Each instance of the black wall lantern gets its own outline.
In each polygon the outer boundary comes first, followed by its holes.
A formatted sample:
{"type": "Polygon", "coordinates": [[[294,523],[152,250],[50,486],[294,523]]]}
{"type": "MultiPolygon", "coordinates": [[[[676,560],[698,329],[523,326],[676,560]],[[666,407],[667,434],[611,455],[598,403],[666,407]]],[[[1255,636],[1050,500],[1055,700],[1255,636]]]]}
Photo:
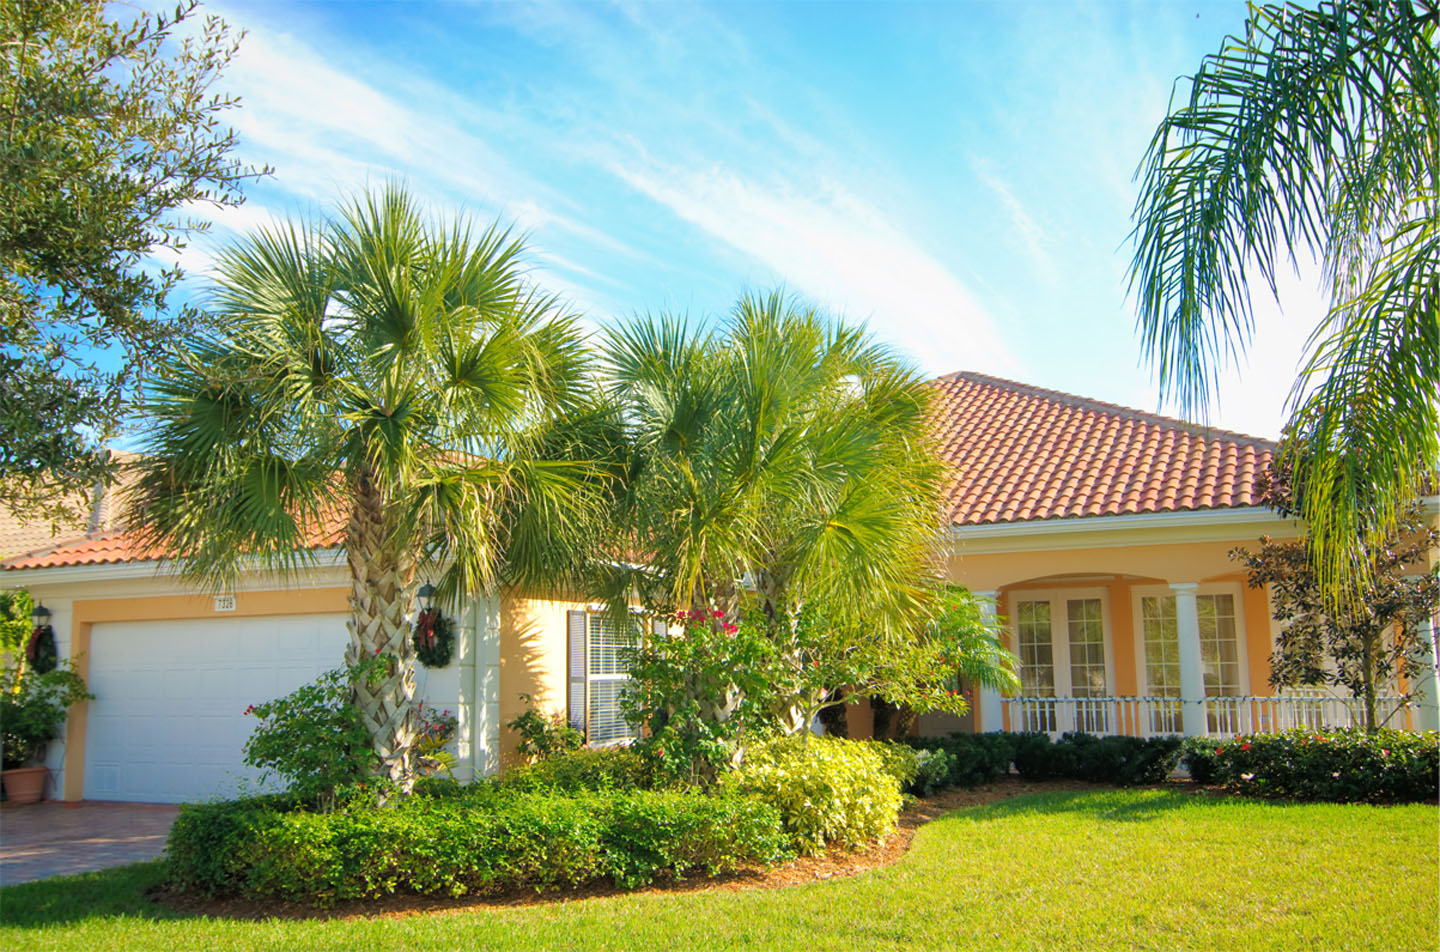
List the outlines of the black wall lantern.
{"type": "Polygon", "coordinates": [[[49,623],[53,613],[41,604],[37,604],[32,610],[31,615],[33,623],[32,633],[26,645],[26,657],[34,672],[41,674],[54,670],[58,662],[58,654],[53,629],[49,623]]]}
{"type": "Polygon", "coordinates": [[[427,612],[433,610],[433,601],[436,591],[435,587],[427,581],[427,582],[418,589],[417,594],[422,612],[427,612]]]}

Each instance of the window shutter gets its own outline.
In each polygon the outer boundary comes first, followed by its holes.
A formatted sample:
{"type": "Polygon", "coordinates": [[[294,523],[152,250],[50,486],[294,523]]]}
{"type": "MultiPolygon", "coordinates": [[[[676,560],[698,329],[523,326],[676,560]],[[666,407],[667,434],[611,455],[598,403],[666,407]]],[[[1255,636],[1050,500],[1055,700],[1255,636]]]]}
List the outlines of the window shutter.
{"type": "Polygon", "coordinates": [[[567,616],[568,668],[568,691],[567,702],[569,726],[584,733],[586,729],[587,631],[587,613],[582,611],[569,611],[567,616]]]}

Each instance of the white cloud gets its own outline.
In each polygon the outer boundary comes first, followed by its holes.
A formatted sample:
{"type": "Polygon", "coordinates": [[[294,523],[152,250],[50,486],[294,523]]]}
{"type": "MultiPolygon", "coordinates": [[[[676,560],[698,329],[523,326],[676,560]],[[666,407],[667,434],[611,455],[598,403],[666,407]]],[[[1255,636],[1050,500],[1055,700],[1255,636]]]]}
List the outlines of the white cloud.
{"type": "Polygon", "coordinates": [[[855,320],[870,320],[872,328],[901,346],[926,370],[938,373],[982,365],[1001,373],[1013,373],[1014,362],[998,335],[991,316],[963,283],[868,203],[832,180],[802,193],[791,183],[763,184],[723,166],[679,167],[632,161],[612,163],[611,172],[640,192],[768,270],[765,281],[780,279],[810,298],[855,320]]]}

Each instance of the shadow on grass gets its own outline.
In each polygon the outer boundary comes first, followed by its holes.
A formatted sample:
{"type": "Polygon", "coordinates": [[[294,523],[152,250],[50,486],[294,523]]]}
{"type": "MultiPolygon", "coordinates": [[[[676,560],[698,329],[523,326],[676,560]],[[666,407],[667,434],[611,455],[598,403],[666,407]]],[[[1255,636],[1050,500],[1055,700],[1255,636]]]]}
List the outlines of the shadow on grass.
{"type": "Polygon", "coordinates": [[[167,920],[191,918],[190,914],[166,908],[149,898],[148,892],[166,880],[167,870],[163,859],[116,868],[7,886],[0,890],[0,926],[30,928],[50,925],[73,924],[90,919],[130,918],[152,920],[167,920]]]}
{"type": "Polygon", "coordinates": [[[1214,809],[1221,802],[1192,793],[1157,789],[1119,789],[1102,787],[1092,791],[1064,791],[1022,795],[996,803],[964,810],[952,817],[964,821],[984,822],[1029,815],[1067,815],[1084,817],[1100,821],[1134,823],[1155,821],[1174,814],[1189,811],[1214,809]]]}

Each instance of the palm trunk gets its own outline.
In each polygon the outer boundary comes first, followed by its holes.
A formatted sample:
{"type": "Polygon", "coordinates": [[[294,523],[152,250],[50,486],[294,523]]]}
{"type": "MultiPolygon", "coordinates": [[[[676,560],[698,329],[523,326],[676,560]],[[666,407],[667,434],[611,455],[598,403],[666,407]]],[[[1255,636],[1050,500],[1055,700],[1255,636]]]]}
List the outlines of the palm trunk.
{"type": "Polygon", "coordinates": [[[381,679],[371,684],[359,679],[353,686],[355,704],[371,736],[372,747],[380,762],[380,773],[395,783],[401,793],[409,793],[415,781],[415,658],[408,621],[415,571],[414,553],[395,550],[383,495],[366,475],[355,481],[354,505],[347,528],[346,551],[352,580],[350,638],[346,659],[350,665],[381,654],[392,658],[381,679]]]}

